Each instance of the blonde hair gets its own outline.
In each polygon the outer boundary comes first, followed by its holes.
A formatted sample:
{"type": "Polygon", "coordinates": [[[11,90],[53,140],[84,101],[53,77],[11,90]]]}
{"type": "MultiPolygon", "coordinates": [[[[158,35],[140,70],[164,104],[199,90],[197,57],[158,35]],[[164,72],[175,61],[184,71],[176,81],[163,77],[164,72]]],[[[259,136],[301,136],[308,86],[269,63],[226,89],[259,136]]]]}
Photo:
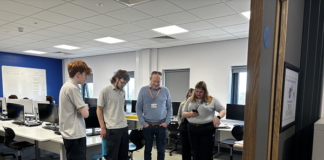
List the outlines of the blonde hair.
{"type": "Polygon", "coordinates": [[[186,97],[184,101],[181,103],[187,103],[185,102],[189,99],[188,98],[189,93],[193,93],[194,89],[192,88],[190,88],[187,92],[186,97]]]}
{"type": "MultiPolygon", "coordinates": [[[[209,92],[208,92],[206,83],[203,81],[201,81],[197,83],[195,87],[195,89],[201,89],[205,91],[203,92],[205,92],[201,102],[205,102],[209,104],[210,103],[212,102],[213,97],[211,96],[209,96],[209,92]]],[[[195,91],[193,94],[190,102],[193,103],[195,102],[196,96],[195,91]]]]}

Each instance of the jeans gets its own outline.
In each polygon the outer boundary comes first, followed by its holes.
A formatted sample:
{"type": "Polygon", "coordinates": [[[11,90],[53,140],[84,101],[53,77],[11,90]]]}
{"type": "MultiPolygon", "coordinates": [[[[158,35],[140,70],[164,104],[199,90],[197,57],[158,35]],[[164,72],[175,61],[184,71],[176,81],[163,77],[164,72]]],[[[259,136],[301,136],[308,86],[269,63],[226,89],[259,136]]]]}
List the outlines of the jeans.
{"type": "Polygon", "coordinates": [[[128,160],[129,141],[128,132],[128,127],[124,127],[126,128],[116,129],[106,129],[106,136],[107,156],[105,156],[105,159],[108,160],[128,160]]]}
{"type": "Polygon", "coordinates": [[[156,140],[156,144],[158,152],[157,160],[164,160],[165,156],[165,148],[166,132],[166,128],[162,127],[164,126],[153,125],[149,125],[149,127],[145,128],[143,128],[143,131],[145,143],[145,147],[144,160],[150,160],[152,159],[151,154],[153,144],[154,136],[155,134],[156,140]]]}
{"type": "Polygon", "coordinates": [[[76,139],[65,139],[63,138],[64,145],[66,150],[66,154],[67,160],[86,160],[86,148],[87,150],[86,141],[86,137],[82,137],[84,138],[76,139]]]}
{"type": "Polygon", "coordinates": [[[189,130],[189,136],[192,149],[193,160],[212,160],[213,158],[214,139],[215,129],[213,125],[213,123],[209,123],[201,126],[195,126],[189,125],[188,132],[189,130]]]}

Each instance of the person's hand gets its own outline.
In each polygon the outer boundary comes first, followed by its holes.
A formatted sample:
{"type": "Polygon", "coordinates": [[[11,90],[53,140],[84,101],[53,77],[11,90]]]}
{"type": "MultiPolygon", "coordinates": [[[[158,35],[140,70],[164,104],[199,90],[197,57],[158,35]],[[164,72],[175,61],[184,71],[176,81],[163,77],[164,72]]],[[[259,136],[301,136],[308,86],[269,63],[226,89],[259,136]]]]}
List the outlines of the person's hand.
{"type": "Polygon", "coordinates": [[[188,112],[190,113],[190,117],[195,117],[199,116],[199,113],[191,111],[192,112],[188,112]]]}
{"type": "Polygon", "coordinates": [[[217,117],[213,120],[213,124],[216,129],[221,123],[220,124],[220,119],[218,119],[217,117]]]}
{"type": "Polygon", "coordinates": [[[104,139],[105,139],[106,133],[106,128],[101,128],[100,135],[101,138],[104,139]]]}
{"type": "Polygon", "coordinates": [[[181,124],[182,123],[177,124],[180,126],[181,124]]]}
{"type": "Polygon", "coordinates": [[[159,125],[162,126],[165,128],[166,128],[168,124],[167,123],[163,123],[159,125]]]}
{"type": "Polygon", "coordinates": [[[149,124],[147,124],[143,127],[145,128],[149,127],[149,124]]]}

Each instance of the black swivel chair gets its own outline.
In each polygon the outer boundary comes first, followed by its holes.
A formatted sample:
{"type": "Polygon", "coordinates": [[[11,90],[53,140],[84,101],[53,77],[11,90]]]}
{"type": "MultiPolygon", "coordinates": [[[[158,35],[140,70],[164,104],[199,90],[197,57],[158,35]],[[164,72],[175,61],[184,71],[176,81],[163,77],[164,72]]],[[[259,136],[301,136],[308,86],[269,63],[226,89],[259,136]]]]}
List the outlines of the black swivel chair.
{"type": "Polygon", "coordinates": [[[228,139],[220,141],[218,141],[218,145],[223,144],[225,144],[229,146],[230,148],[230,160],[233,160],[233,154],[232,156],[233,148],[233,147],[235,143],[235,141],[239,141],[243,140],[243,126],[234,126],[231,132],[233,137],[236,139],[228,139]]]}
{"type": "Polygon", "coordinates": [[[9,148],[13,149],[18,150],[18,160],[21,160],[21,156],[20,151],[24,149],[25,148],[29,147],[34,146],[34,144],[27,142],[23,141],[21,142],[17,142],[12,144],[14,137],[15,139],[15,134],[13,130],[12,129],[7,127],[3,127],[5,131],[5,134],[4,145],[8,147],[9,148]]]}
{"type": "Polygon", "coordinates": [[[129,153],[130,151],[129,159],[133,160],[133,152],[143,148],[145,143],[144,144],[144,139],[143,130],[141,130],[135,129],[137,130],[132,130],[130,134],[129,138],[131,142],[130,144],[129,142],[129,153]]]}
{"type": "MultiPolygon", "coordinates": [[[[14,154],[8,154],[0,153],[0,157],[13,156],[13,158],[16,158],[16,155],[14,154]]],[[[4,143],[4,137],[2,136],[0,136],[0,143],[4,143]]]]}
{"type": "Polygon", "coordinates": [[[175,144],[171,151],[169,153],[170,156],[172,156],[172,152],[177,151],[179,150],[178,145],[178,143],[180,139],[179,132],[181,131],[177,128],[179,127],[178,123],[173,123],[175,124],[170,123],[167,127],[167,129],[169,132],[169,138],[173,139],[175,140],[175,144]]]}

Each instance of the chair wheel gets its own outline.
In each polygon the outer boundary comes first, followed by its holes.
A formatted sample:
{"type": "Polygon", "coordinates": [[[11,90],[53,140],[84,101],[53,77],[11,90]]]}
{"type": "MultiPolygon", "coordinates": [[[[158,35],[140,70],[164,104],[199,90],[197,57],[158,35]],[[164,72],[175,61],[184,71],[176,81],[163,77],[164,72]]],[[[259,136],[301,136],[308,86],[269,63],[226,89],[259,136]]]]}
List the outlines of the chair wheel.
{"type": "Polygon", "coordinates": [[[169,153],[170,156],[172,156],[172,153],[169,153]]]}

